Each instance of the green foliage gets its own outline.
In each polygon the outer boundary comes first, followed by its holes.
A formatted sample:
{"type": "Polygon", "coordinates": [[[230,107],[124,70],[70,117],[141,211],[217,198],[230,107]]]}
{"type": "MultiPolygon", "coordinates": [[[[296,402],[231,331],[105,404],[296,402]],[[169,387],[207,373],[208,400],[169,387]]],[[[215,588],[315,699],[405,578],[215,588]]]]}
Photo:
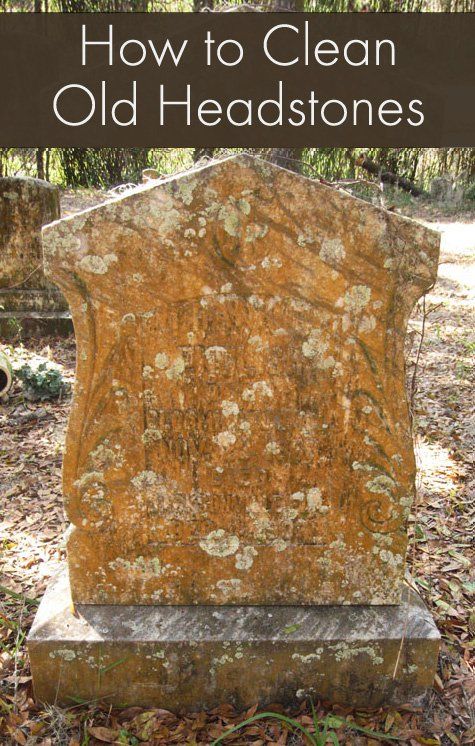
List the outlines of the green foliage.
{"type": "Polygon", "coordinates": [[[148,150],[143,148],[126,149],[122,148],[103,148],[99,149],[87,148],[64,148],[59,151],[60,164],[64,180],[67,185],[88,187],[93,186],[106,186],[115,185],[129,181],[135,182],[140,181],[141,171],[150,165],[148,150]]]}
{"type": "MultiPolygon", "coordinates": [[[[189,168],[193,163],[193,148],[104,148],[100,149],[86,148],[46,148],[45,153],[44,166],[46,180],[68,187],[109,187],[130,182],[138,184],[141,180],[141,173],[144,168],[151,167],[156,168],[165,175],[189,168]]],[[[37,164],[34,148],[0,148],[0,176],[10,176],[21,175],[37,177],[37,164]]]]}
{"type": "Polygon", "coordinates": [[[126,746],[138,746],[140,742],[138,738],[128,733],[127,729],[122,729],[119,731],[118,742],[119,744],[123,744],[126,746]]]}
{"type": "Polygon", "coordinates": [[[25,397],[33,401],[55,399],[66,394],[70,391],[70,384],[64,381],[62,374],[58,367],[51,363],[43,362],[34,367],[24,363],[16,372],[17,377],[22,381],[25,397]]]}
{"type": "Polygon", "coordinates": [[[427,6],[426,0],[368,0],[338,0],[308,0],[305,4],[307,11],[322,12],[419,12],[427,6]]]}
{"type": "Polygon", "coordinates": [[[9,318],[7,323],[8,331],[10,338],[14,338],[21,339],[22,333],[22,326],[19,320],[15,317],[9,318]]]}
{"type": "Polygon", "coordinates": [[[466,189],[464,193],[464,195],[466,199],[475,201],[475,180],[471,181],[473,182],[470,182],[466,189]]]}
{"type": "Polygon", "coordinates": [[[40,12],[67,12],[71,13],[82,12],[155,12],[192,10],[193,6],[191,0],[0,0],[0,12],[29,12],[33,11],[40,12]]]}
{"type": "Polygon", "coordinates": [[[335,731],[344,726],[347,729],[386,741],[398,741],[398,738],[390,735],[359,726],[357,724],[329,714],[321,721],[318,718],[312,702],[313,728],[313,733],[296,720],[275,712],[266,712],[255,715],[247,719],[228,730],[216,740],[212,742],[211,746],[216,746],[223,743],[227,737],[234,733],[243,727],[259,720],[274,719],[286,724],[292,732],[302,734],[310,746],[325,746],[329,740],[335,746],[339,746],[339,740],[335,731]]]}
{"type": "Polygon", "coordinates": [[[144,168],[154,167],[164,174],[172,173],[192,165],[191,149],[177,148],[158,149],[136,148],[129,149],[121,148],[104,148],[100,149],[86,148],[57,149],[59,156],[59,180],[69,186],[78,187],[109,187],[128,182],[137,183],[141,182],[141,173],[144,168]]]}
{"type": "MultiPolygon", "coordinates": [[[[369,158],[381,166],[383,171],[390,171],[401,177],[405,177],[427,189],[432,179],[437,176],[448,174],[462,182],[470,180],[475,173],[475,148],[370,148],[365,150],[369,158]]],[[[360,169],[355,167],[354,161],[361,149],[353,148],[310,148],[305,150],[303,160],[307,165],[305,170],[309,176],[319,175],[330,180],[350,179],[366,174],[360,169]]]]}

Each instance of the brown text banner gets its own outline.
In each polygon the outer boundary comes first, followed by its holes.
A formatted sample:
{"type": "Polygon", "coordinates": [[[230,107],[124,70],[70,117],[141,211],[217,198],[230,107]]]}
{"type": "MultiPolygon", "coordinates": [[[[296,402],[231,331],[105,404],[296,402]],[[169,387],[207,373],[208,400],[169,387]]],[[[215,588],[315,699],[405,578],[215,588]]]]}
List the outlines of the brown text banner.
{"type": "Polygon", "coordinates": [[[473,146],[475,140],[475,14],[321,14],[288,13],[4,14],[0,14],[0,147],[51,146],[158,146],[272,147],[287,146],[473,146]]]}

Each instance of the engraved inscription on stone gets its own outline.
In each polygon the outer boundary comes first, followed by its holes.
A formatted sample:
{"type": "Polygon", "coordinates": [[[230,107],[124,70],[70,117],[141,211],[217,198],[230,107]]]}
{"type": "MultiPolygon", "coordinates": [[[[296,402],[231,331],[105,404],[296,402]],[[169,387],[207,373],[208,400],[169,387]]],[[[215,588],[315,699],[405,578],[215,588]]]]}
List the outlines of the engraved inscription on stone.
{"type": "Polygon", "coordinates": [[[414,461],[405,391],[403,349],[406,323],[415,302],[436,278],[439,236],[420,225],[249,156],[238,156],[166,181],[143,186],[127,196],[48,226],[42,235],[48,272],[70,302],[78,343],[77,381],[64,462],[64,490],[67,512],[73,526],[67,542],[72,595],[77,602],[147,604],[398,604],[406,545],[405,520],[414,496],[414,461]]]}

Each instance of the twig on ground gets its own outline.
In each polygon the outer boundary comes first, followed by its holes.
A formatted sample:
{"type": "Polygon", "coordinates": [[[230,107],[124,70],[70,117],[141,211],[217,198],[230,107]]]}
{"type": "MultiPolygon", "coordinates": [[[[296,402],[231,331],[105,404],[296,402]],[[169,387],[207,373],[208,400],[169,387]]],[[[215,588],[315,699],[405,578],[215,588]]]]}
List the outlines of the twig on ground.
{"type": "Polygon", "coordinates": [[[416,355],[415,363],[411,381],[410,398],[410,408],[411,420],[413,416],[414,405],[417,383],[417,377],[421,353],[424,340],[425,328],[427,315],[426,312],[426,295],[424,294],[422,301],[422,325],[419,343],[416,355]]]}
{"type": "Polygon", "coordinates": [[[417,392],[417,381],[420,358],[423,346],[426,326],[428,316],[443,305],[442,303],[435,305],[428,309],[426,307],[426,300],[427,294],[424,294],[422,300],[422,325],[420,334],[420,338],[415,361],[414,368],[411,380],[410,395],[410,415],[412,421],[414,409],[415,396],[417,392]]]}
{"type": "Polygon", "coordinates": [[[19,618],[16,635],[14,658],[13,683],[13,711],[17,713],[17,703],[19,679],[18,672],[18,657],[19,659],[21,645],[25,637],[25,634],[22,629],[23,615],[25,607],[25,603],[20,607],[19,618]]]}
{"type": "Polygon", "coordinates": [[[6,286],[5,290],[11,290],[19,287],[25,284],[30,277],[42,268],[42,264],[40,264],[34,268],[28,275],[19,282],[10,286],[6,286]]]}

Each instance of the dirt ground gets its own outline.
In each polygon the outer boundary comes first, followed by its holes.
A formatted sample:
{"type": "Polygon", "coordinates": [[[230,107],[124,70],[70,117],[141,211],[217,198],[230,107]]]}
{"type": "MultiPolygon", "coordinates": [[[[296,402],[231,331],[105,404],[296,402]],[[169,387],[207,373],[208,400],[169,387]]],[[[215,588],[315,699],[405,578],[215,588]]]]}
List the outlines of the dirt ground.
{"type": "MultiPolygon", "coordinates": [[[[407,367],[418,467],[417,499],[410,519],[411,542],[408,560],[415,583],[433,613],[443,637],[438,674],[424,707],[407,706],[398,711],[356,712],[315,703],[317,715],[333,714],[330,722],[341,744],[359,746],[384,743],[383,735],[369,735],[348,730],[344,720],[387,734],[403,744],[475,744],[475,625],[474,598],[475,472],[475,215],[439,218],[427,209],[418,217],[442,232],[442,250],[437,285],[416,308],[409,326],[407,367]]],[[[66,525],[62,509],[60,476],[65,427],[71,400],[31,403],[24,398],[19,381],[0,408],[0,744],[67,746],[107,743],[138,744],[209,744],[242,717],[226,704],[210,713],[174,714],[158,709],[113,711],[106,705],[73,706],[66,710],[34,703],[24,639],[46,585],[64,559],[63,536],[66,525]]],[[[74,379],[75,344],[73,339],[48,339],[2,346],[16,365],[37,356],[58,362],[68,382],[74,379]]],[[[306,742],[281,723],[259,721],[227,739],[225,743],[294,745],[306,742]]],[[[306,703],[292,715],[311,729],[310,705],[306,703]]],[[[77,209],[78,200],[68,192],[63,203],[68,213],[77,209]]],[[[82,195],[82,206],[98,201],[97,192],[82,195]]]]}

